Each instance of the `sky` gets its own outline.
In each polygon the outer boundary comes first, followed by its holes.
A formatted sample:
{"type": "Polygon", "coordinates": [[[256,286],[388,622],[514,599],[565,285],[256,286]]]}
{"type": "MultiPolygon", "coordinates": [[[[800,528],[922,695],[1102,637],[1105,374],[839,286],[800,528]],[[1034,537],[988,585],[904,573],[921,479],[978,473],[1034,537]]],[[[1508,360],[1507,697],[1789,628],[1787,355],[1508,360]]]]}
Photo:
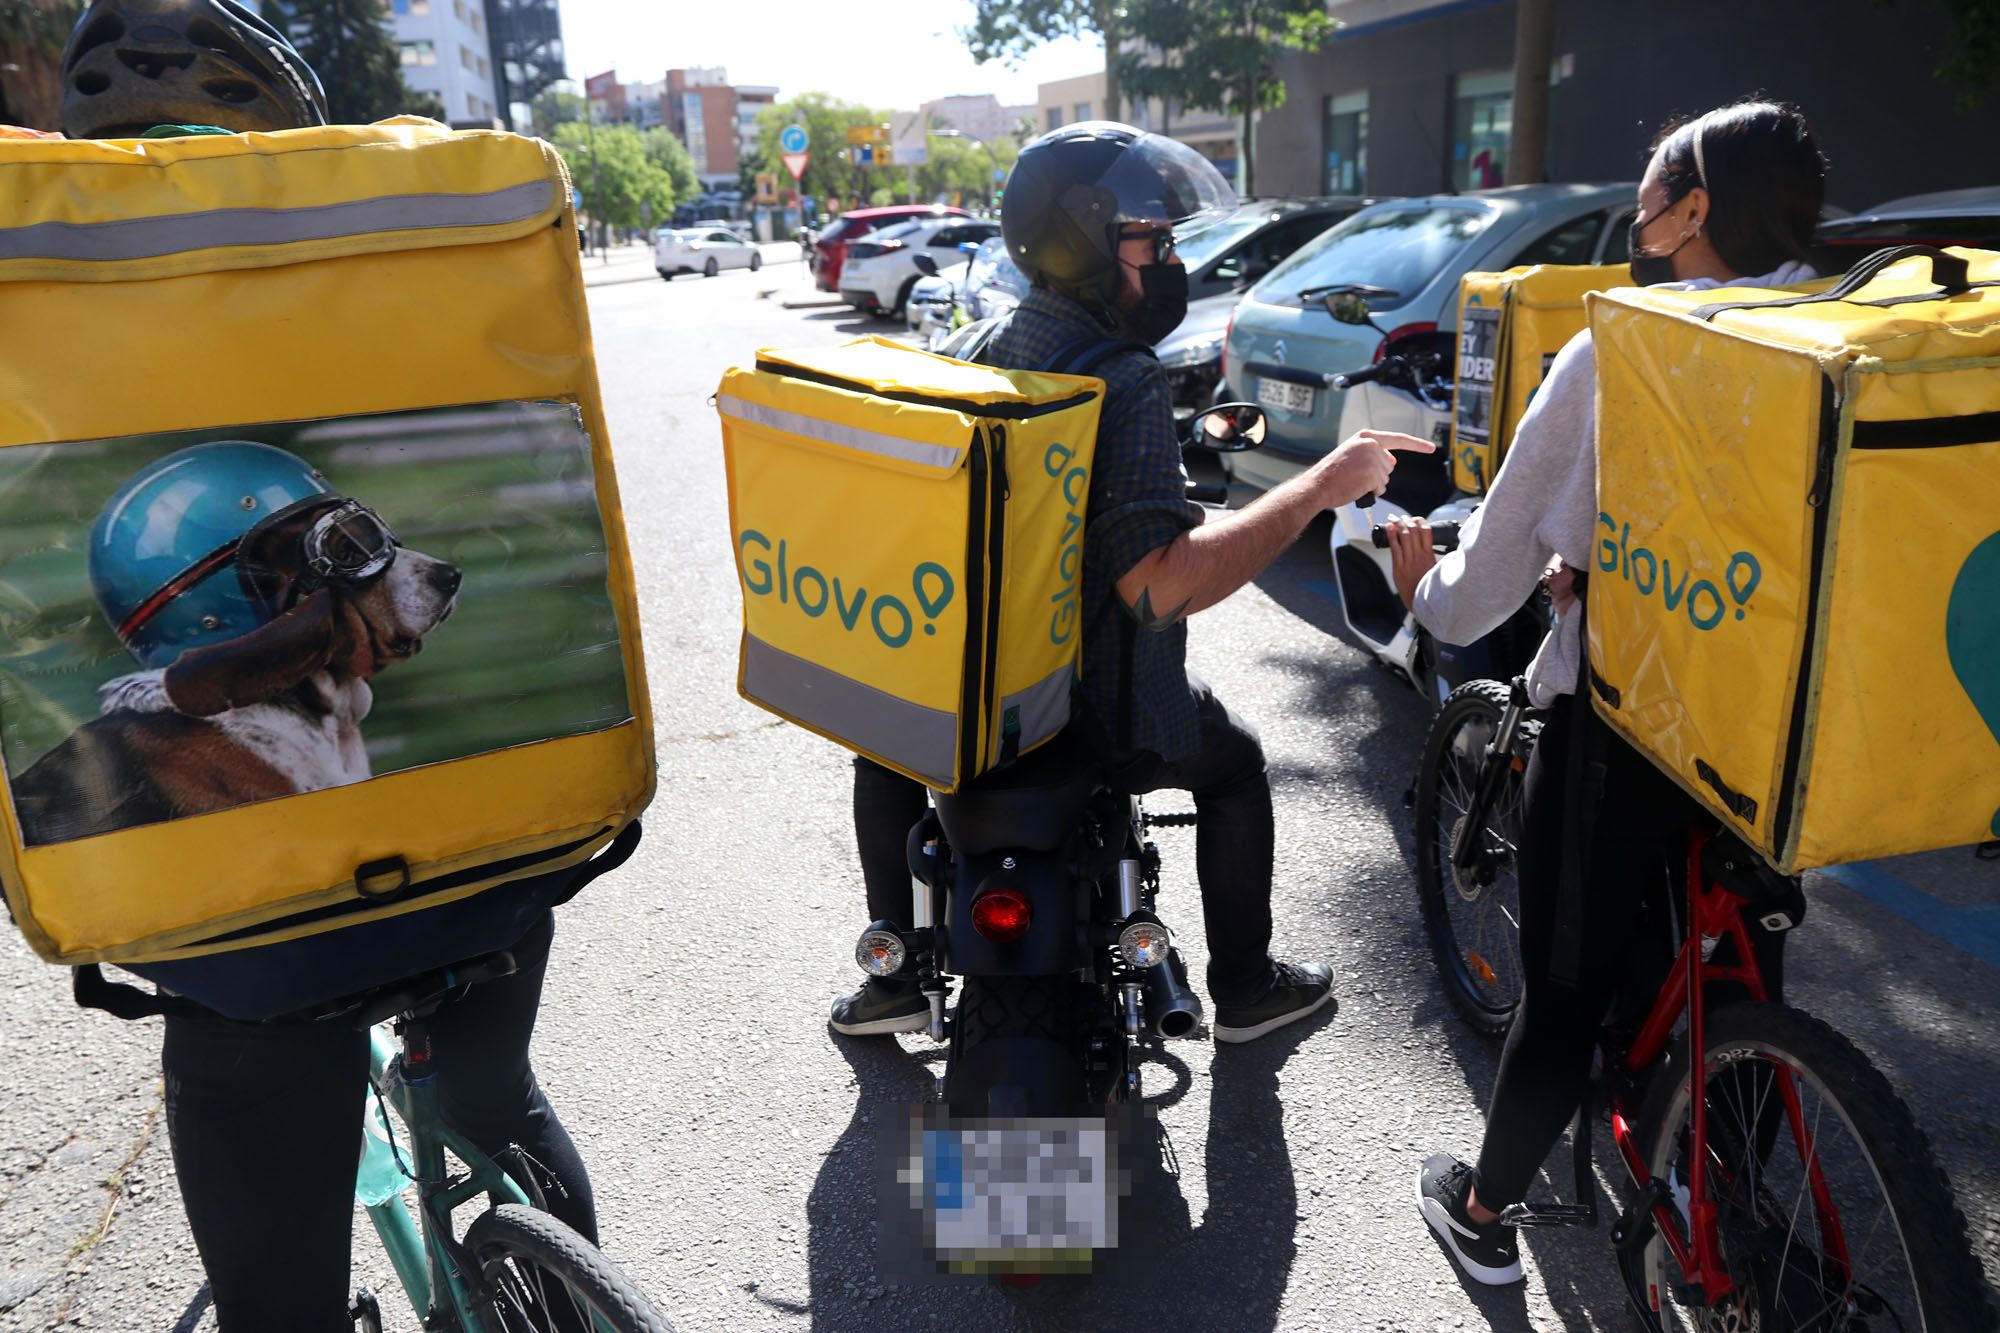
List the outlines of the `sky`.
{"type": "Polygon", "coordinates": [[[1013,69],[1000,62],[975,64],[954,30],[971,22],[972,0],[697,0],[560,0],[569,74],[579,80],[615,68],[621,82],[658,81],[669,68],[723,65],[734,84],[778,86],[781,100],[802,92],[821,91],[878,108],[915,110],[923,101],[948,95],[994,93],[1005,106],[1035,103],[1037,84],[1102,70],[1104,50],[1099,39],[1067,40],[1035,48],[1013,69]]]}

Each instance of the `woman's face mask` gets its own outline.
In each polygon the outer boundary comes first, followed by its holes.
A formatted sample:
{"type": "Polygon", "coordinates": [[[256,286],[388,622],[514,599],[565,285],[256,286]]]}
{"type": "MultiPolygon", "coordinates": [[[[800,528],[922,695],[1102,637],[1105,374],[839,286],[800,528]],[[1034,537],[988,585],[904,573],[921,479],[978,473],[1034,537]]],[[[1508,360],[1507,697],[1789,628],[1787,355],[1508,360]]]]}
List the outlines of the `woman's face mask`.
{"type": "Polygon", "coordinates": [[[1646,254],[1643,236],[1646,230],[1661,219],[1663,212],[1657,212],[1650,218],[1635,216],[1631,224],[1628,236],[1629,264],[1634,283],[1640,286],[1649,286],[1675,280],[1676,276],[1673,259],[1698,233],[1690,230],[1672,249],[1662,254],[1646,254]]]}

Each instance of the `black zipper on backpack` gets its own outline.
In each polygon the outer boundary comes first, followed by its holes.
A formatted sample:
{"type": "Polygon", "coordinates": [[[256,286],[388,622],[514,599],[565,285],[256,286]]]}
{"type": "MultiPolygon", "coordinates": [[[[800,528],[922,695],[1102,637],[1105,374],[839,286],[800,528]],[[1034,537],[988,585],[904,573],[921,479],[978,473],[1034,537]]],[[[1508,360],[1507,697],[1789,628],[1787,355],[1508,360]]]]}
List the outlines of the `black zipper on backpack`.
{"type": "Polygon", "coordinates": [[[1818,472],[1808,504],[1813,508],[1811,554],[1804,606],[1805,622],[1792,715],[1787,733],[1780,788],[1770,834],[1772,849],[1781,856],[1789,840],[1796,811],[1796,786],[1800,769],[1811,693],[1811,676],[1819,628],[1818,605],[1826,555],[1827,535],[1831,520],[1831,485],[1840,427],[1840,414],[1832,378],[1828,375],[1822,382],[1818,472]]]}
{"type": "Polygon", "coordinates": [[[988,550],[987,569],[994,583],[986,600],[986,622],[982,697],[991,699],[996,710],[999,705],[997,671],[997,660],[1003,602],[1000,583],[1004,576],[1004,554],[1006,519],[1006,503],[1010,496],[1006,459],[1006,434],[1004,428],[996,426],[991,429],[992,475],[988,507],[988,550]]]}
{"type": "Polygon", "coordinates": [[[986,587],[991,478],[988,435],[984,428],[975,430],[968,460],[970,506],[965,579],[967,590],[966,637],[961,690],[958,781],[969,781],[977,770],[978,748],[983,731],[982,702],[988,649],[985,642],[988,617],[986,587]]]}
{"type": "Polygon", "coordinates": [[[894,401],[941,408],[990,419],[1025,420],[1052,414],[1092,401],[1097,394],[1087,390],[1064,399],[1040,404],[1002,403],[984,404],[966,399],[904,391],[885,390],[865,382],[847,379],[761,358],[754,363],[758,371],[894,401]]]}

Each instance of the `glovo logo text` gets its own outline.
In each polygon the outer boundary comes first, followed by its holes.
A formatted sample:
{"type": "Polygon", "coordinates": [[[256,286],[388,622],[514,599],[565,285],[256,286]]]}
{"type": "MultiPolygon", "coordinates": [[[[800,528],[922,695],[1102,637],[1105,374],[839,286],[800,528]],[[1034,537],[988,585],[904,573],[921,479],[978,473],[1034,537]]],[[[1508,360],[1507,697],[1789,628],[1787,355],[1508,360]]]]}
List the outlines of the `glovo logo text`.
{"type": "Polygon", "coordinates": [[[915,565],[908,584],[914,608],[897,594],[872,593],[863,585],[846,583],[840,575],[828,575],[811,564],[794,564],[787,539],[774,542],[760,531],[746,528],[738,538],[740,572],[747,594],[760,597],[775,596],[781,605],[795,605],[804,616],[817,619],[831,613],[846,632],[872,633],[884,646],[896,650],[906,645],[919,627],[926,636],[937,634],[935,622],[952,600],[956,589],[950,571],[932,560],[915,565]]]}
{"type": "Polygon", "coordinates": [[[1676,573],[1670,557],[1661,557],[1649,548],[1631,546],[1631,523],[1619,524],[1610,514],[1601,512],[1598,517],[1600,533],[1594,565],[1601,574],[1618,574],[1646,599],[1658,595],[1662,606],[1668,614],[1684,614],[1693,628],[1704,632],[1716,629],[1732,614],[1735,621],[1745,620],[1748,604],[1761,580],[1761,566],[1755,555],[1743,550],[1732,554],[1724,573],[1722,589],[1709,579],[1691,580],[1691,571],[1685,568],[1676,573]]]}
{"type": "Polygon", "coordinates": [[[1080,611],[1080,583],[1083,549],[1083,510],[1088,491],[1088,468],[1074,464],[1075,452],[1062,442],[1055,442],[1044,452],[1043,465],[1045,473],[1059,483],[1067,508],[1057,559],[1057,572],[1060,585],[1050,599],[1053,605],[1049,628],[1051,645],[1067,644],[1074,636],[1080,611]]]}

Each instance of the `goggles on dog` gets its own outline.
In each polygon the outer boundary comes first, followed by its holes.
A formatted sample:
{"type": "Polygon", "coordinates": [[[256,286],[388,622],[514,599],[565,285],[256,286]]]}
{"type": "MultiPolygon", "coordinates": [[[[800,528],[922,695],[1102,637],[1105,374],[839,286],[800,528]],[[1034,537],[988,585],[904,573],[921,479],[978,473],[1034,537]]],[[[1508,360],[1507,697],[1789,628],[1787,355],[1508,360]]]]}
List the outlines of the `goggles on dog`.
{"type": "Polygon", "coordinates": [[[303,563],[309,579],[319,584],[332,583],[358,587],[380,576],[393,565],[399,544],[392,529],[370,508],[350,498],[330,508],[314,519],[302,537],[303,563]]]}

